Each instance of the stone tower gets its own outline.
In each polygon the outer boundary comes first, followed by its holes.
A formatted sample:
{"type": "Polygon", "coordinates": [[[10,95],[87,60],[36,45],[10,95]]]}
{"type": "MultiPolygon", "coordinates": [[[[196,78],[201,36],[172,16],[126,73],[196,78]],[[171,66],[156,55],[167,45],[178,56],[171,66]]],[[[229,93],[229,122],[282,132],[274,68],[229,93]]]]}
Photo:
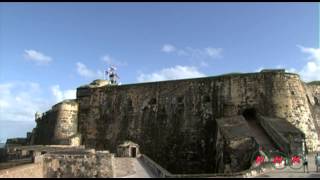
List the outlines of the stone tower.
{"type": "Polygon", "coordinates": [[[77,134],[78,122],[77,118],[78,110],[78,103],[74,100],[66,100],[57,104],[52,107],[52,110],[56,116],[56,124],[54,130],[54,135],[53,140],[55,144],[70,144],[71,140],[71,138],[75,137],[77,134]]]}

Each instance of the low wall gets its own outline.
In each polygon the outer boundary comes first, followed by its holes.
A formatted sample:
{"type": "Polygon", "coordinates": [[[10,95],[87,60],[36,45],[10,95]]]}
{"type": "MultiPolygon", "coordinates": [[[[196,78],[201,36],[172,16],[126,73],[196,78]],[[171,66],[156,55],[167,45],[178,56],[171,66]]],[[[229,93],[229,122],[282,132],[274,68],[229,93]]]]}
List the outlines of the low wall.
{"type": "Polygon", "coordinates": [[[262,116],[258,116],[259,121],[261,125],[267,133],[270,136],[274,143],[276,143],[278,147],[283,147],[283,148],[287,154],[289,150],[289,143],[286,138],[281,135],[277,130],[276,132],[275,126],[274,128],[270,122],[268,122],[268,119],[262,116]]]}
{"type": "Polygon", "coordinates": [[[224,173],[204,174],[173,174],[168,171],[155,162],[147,156],[143,154],[141,154],[140,158],[144,164],[148,167],[155,177],[164,178],[201,178],[220,177],[240,177],[244,178],[249,177],[253,177],[271,170],[273,168],[269,164],[239,172],[233,173],[224,173]]]}
{"type": "Polygon", "coordinates": [[[58,152],[46,154],[43,157],[44,177],[51,178],[58,178],[89,177],[98,177],[109,178],[114,177],[114,154],[112,154],[107,151],[96,151],[98,152],[93,151],[81,152],[58,152]]]}
{"type": "Polygon", "coordinates": [[[261,125],[267,133],[277,145],[281,150],[288,154],[293,153],[297,153],[301,152],[301,140],[304,136],[302,132],[301,132],[283,119],[275,118],[271,118],[259,115],[258,114],[258,119],[261,125]],[[286,134],[290,134],[291,138],[291,141],[289,138],[285,136],[286,134]]]}
{"type": "Polygon", "coordinates": [[[147,156],[143,154],[140,157],[140,158],[144,164],[148,165],[147,166],[156,177],[172,177],[172,174],[152,160],[147,156]]]}
{"type": "Polygon", "coordinates": [[[8,160],[16,160],[25,158],[29,158],[33,157],[33,158],[42,154],[53,152],[57,152],[62,151],[62,152],[71,151],[77,152],[78,151],[82,151],[86,148],[83,146],[79,146],[59,145],[37,145],[23,146],[19,145],[15,146],[13,145],[9,145],[6,150],[7,152],[7,156],[6,156],[8,160]]]}
{"type": "Polygon", "coordinates": [[[7,169],[1,170],[0,171],[0,178],[41,178],[43,177],[43,173],[42,164],[40,163],[35,163],[31,164],[28,164],[22,165],[7,169]]]}

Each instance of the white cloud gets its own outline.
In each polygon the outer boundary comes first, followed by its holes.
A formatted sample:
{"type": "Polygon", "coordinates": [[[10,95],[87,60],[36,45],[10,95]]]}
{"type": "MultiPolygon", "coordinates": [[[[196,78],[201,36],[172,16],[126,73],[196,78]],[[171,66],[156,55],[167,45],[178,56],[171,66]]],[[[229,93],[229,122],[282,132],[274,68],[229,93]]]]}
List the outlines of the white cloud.
{"type": "Polygon", "coordinates": [[[223,48],[217,48],[207,47],[209,48],[205,48],[205,51],[208,56],[212,58],[217,58],[221,57],[222,49],[223,48]]]}
{"type": "Polygon", "coordinates": [[[221,48],[208,47],[204,48],[194,48],[192,47],[178,48],[170,44],[166,44],[162,46],[162,52],[174,54],[178,56],[184,56],[188,58],[189,60],[193,61],[193,64],[196,64],[197,67],[208,67],[210,63],[210,60],[214,59],[218,59],[223,57],[222,55],[223,49],[221,48]]]}
{"type": "Polygon", "coordinates": [[[39,84],[31,82],[12,82],[10,83],[4,83],[0,84],[0,121],[34,121],[34,113],[37,111],[46,111],[50,106],[50,102],[45,99],[39,97],[42,91],[39,84]]]}
{"type": "Polygon", "coordinates": [[[179,49],[174,46],[169,44],[164,44],[162,50],[163,52],[170,53],[174,52],[179,56],[188,56],[192,58],[202,59],[209,58],[213,59],[222,57],[222,53],[223,49],[221,48],[205,47],[207,48],[196,48],[188,47],[180,49],[179,49]]]}
{"type": "Polygon", "coordinates": [[[177,55],[188,56],[192,58],[197,60],[202,59],[213,59],[220,58],[222,57],[222,53],[223,49],[221,48],[217,48],[209,47],[201,49],[197,48],[188,47],[184,49],[179,51],[177,55]]]}
{"type": "Polygon", "coordinates": [[[264,69],[266,69],[264,67],[260,67],[257,69],[253,71],[255,72],[259,72],[264,69]]]}
{"type": "Polygon", "coordinates": [[[106,55],[102,57],[103,58],[101,59],[109,65],[118,66],[126,66],[128,65],[127,62],[117,60],[109,55],[106,55]]]}
{"type": "Polygon", "coordinates": [[[189,66],[183,66],[177,65],[177,66],[169,68],[166,68],[156,72],[149,74],[140,73],[140,74],[137,79],[140,82],[160,81],[166,80],[181,79],[190,78],[203,77],[206,75],[202,73],[198,71],[199,70],[195,67],[189,66]]]}
{"type": "Polygon", "coordinates": [[[52,61],[52,58],[38,51],[34,50],[25,50],[24,53],[24,57],[28,60],[32,61],[39,65],[43,64],[47,64],[52,61]]]}
{"type": "MultiPolygon", "coordinates": [[[[294,68],[290,68],[286,69],[286,73],[287,72],[299,74],[302,80],[307,82],[312,81],[319,81],[320,79],[320,48],[309,48],[299,45],[297,45],[301,52],[310,55],[306,58],[307,62],[300,70],[298,70],[294,68]]],[[[276,68],[286,68],[282,65],[277,65],[276,68]]],[[[254,71],[258,71],[258,72],[265,68],[261,67],[258,69],[254,71]]]]}
{"type": "Polygon", "coordinates": [[[4,140],[9,137],[11,138],[16,137],[25,137],[27,131],[31,131],[35,126],[35,112],[45,112],[50,109],[53,104],[64,99],[74,99],[76,95],[76,90],[61,90],[60,86],[56,85],[51,87],[51,93],[46,97],[44,97],[43,90],[41,86],[37,83],[33,82],[29,82],[13,81],[15,82],[0,83],[0,139],[4,140]]]}
{"type": "Polygon", "coordinates": [[[309,60],[313,60],[320,61],[320,48],[307,48],[300,45],[297,45],[303,53],[306,53],[310,55],[309,58],[309,60]]]}
{"type": "Polygon", "coordinates": [[[87,78],[96,78],[100,79],[103,78],[103,72],[99,70],[96,71],[96,72],[90,69],[84,64],[80,62],[77,62],[76,65],[77,67],[77,71],[80,76],[87,78]]]}
{"type": "Polygon", "coordinates": [[[296,73],[297,73],[297,70],[294,68],[290,68],[285,70],[287,71],[285,72],[296,73]]]}
{"type": "Polygon", "coordinates": [[[163,44],[162,51],[166,53],[170,53],[176,51],[176,50],[175,46],[174,46],[170,44],[165,44],[164,46],[163,44]]]}
{"type": "Polygon", "coordinates": [[[51,87],[51,91],[53,95],[55,98],[55,103],[60,102],[66,99],[75,99],[76,97],[76,90],[63,90],[65,91],[60,90],[60,86],[59,85],[55,85],[51,87]]]}
{"type": "Polygon", "coordinates": [[[303,67],[299,72],[303,80],[308,81],[320,80],[320,48],[308,48],[301,46],[298,45],[298,46],[303,53],[309,54],[309,57],[306,59],[308,60],[307,64],[303,66],[303,67]]]}

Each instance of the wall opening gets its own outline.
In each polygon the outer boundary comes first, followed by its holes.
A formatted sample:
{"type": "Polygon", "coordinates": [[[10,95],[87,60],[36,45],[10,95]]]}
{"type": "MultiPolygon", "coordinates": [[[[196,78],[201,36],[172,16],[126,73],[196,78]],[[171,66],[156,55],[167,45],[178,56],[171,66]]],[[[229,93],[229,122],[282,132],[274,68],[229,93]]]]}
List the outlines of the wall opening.
{"type": "Polygon", "coordinates": [[[29,154],[31,158],[32,163],[36,162],[35,161],[34,152],[32,149],[30,152],[29,150],[29,154]]]}
{"type": "Polygon", "coordinates": [[[248,108],[250,109],[246,109],[243,113],[243,115],[247,121],[250,121],[255,120],[258,118],[256,117],[257,113],[256,110],[253,108],[248,108]]]}
{"type": "Polygon", "coordinates": [[[314,97],[314,101],[316,105],[319,105],[319,101],[317,97],[314,97]]]}
{"type": "Polygon", "coordinates": [[[136,148],[134,147],[132,147],[131,150],[131,155],[132,157],[136,157],[137,156],[136,152],[136,148]]]}

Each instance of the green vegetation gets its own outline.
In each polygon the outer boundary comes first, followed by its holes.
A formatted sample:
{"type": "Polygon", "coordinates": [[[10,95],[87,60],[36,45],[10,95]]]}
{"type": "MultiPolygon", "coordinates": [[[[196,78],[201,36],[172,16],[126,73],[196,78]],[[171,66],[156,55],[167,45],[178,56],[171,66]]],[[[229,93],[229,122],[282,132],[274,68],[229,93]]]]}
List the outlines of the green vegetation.
{"type": "Polygon", "coordinates": [[[309,82],[308,85],[320,85],[320,81],[311,81],[313,82],[309,82]]]}

